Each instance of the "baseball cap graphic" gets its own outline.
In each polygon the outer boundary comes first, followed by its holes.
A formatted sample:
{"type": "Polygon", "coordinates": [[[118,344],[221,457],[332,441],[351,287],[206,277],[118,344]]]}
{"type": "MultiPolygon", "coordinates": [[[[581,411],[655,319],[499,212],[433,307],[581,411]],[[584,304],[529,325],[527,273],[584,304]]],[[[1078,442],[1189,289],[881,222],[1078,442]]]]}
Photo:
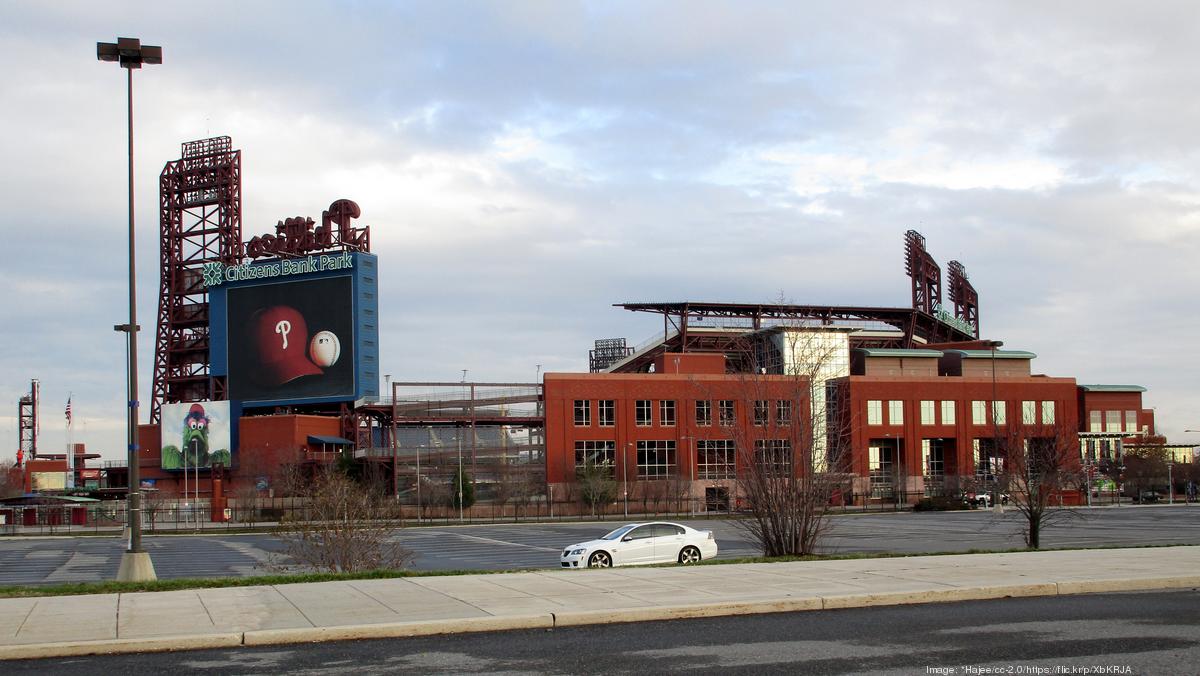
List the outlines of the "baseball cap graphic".
{"type": "Polygon", "coordinates": [[[266,386],[280,386],[302,376],[322,374],[322,370],[308,359],[308,329],[304,317],[294,308],[283,304],[258,310],[251,318],[251,332],[257,349],[260,380],[266,386]]]}

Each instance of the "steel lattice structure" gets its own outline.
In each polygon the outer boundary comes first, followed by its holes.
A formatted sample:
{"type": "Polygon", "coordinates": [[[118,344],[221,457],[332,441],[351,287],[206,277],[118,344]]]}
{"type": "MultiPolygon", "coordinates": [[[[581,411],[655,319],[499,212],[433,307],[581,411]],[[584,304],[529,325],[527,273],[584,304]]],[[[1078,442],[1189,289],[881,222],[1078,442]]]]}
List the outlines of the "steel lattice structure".
{"type": "Polygon", "coordinates": [[[241,151],[233,149],[230,136],[224,136],[182,143],[181,159],[166,164],[160,176],[160,288],[150,422],[159,423],[162,404],[210,399],[225,399],[224,383],[212,381],[210,375],[208,322],[209,312],[207,289],[203,282],[202,268],[206,263],[217,262],[227,265],[240,264],[242,205],[241,151]]]}
{"type": "Polygon", "coordinates": [[[973,326],[975,335],[979,337],[979,321],[978,294],[970,282],[963,264],[956,260],[948,262],[948,295],[954,306],[955,317],[973,326]]]}
{"type": "Polygon", "coordinates": [[[912,308],[933,316],[941,306],[941,271],[935,260],[926,250],[924,237],[914,230],[908,230],[905,236],[905,249],[906,273],[910,276],[912,284],[912,308]]]}

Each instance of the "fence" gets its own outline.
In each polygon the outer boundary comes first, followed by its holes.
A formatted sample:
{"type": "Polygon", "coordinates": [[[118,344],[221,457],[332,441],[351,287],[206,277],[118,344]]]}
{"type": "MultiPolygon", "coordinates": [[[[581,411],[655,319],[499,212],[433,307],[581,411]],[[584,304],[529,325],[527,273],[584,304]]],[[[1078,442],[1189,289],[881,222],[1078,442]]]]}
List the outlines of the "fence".
{"type": "MultiPolygon", "coordinates": [[[[706,503],[704,499],[674,500],[630,499],[591,506],[576,500],[547,501],[541,496],[531,502],[479,503],[461,511],[450,505],[429,505],[397,504],[394,514],[397,526],[501,523],[506,522],[578,522],[600,520],[703,519],[735,517],[745,512],[739,505],[706,503]]],[[[274,529],[281,522],[307,519],[307,507],[301,498],[262,498],[248,503],[231,500],[223,521],[212,521],[208,501],[158,504],[148,501],[143,508],[142,529],[146,534],[192,532],[216,534],[223,532],[274,529]]],[[[63,506],[55,505],[0,506],[0,535],[119,535],[126,526],[126,504],[122,501],[107,501],[98,504],[63,506]]],[[[831,513],[903,511],[911,508],[908,494],[900,493],[886,500],[860,495],[843,495],[848,504],[831,507],[831,513]]]]}

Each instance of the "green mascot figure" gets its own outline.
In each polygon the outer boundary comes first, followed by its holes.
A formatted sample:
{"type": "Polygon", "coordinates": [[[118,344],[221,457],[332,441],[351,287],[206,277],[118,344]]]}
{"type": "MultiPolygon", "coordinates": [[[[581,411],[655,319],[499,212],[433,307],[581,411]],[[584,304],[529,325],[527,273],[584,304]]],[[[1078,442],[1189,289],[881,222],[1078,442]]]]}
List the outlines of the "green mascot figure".
{"type": "Polygon", "coordinates": [[[195,403],[190,408],[184,420],[181,447],[167,446],[163,447],[162,469],[195,468],[206,468],[218,463],[229,467],[231,456],[228,449],[221,449],[213,451],[209,450],[208,430],[210,420],[201,404],[195,403]]]}

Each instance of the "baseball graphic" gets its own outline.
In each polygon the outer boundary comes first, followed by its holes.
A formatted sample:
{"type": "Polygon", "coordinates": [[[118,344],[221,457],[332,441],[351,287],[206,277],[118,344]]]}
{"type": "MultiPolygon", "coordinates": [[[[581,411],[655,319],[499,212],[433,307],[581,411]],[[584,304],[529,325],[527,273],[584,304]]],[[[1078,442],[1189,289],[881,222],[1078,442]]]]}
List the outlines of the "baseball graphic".
{"type": "Polygon", "coordinates": [[[327,368],[336,363],[340,355],[340,341],[332,331],[320,331],[313,336],[309,348],[309,355],[313,363],[322,368],[327,368]]]}

